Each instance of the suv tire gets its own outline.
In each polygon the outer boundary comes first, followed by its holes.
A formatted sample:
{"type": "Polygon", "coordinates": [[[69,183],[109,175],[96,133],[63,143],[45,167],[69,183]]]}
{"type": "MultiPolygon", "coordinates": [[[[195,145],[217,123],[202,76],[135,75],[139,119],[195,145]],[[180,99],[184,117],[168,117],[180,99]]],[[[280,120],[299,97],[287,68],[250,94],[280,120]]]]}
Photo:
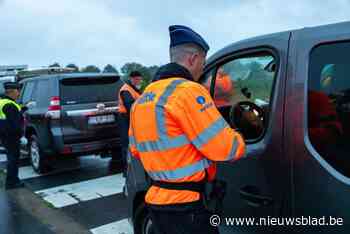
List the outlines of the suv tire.
{"type": "Polygon", "coordinates": [[[47,172],[48,169],[47,164],[47,159],[43,153],[40,148],[38,139],[36,135],[32,135],[29,140],[29,142],[28,146],[29,150],[28,149],[31,164],[33,169],[38,173],[42,173],[47,172]]]}
{"type": "Polygon", "coordinates": [[[135,213],[134,226],[134,230],[135,234],[154,234],[156,233],[154,229],[150,215],[144,203],[142,202],[140,206],[137,209],[135,213]]]}

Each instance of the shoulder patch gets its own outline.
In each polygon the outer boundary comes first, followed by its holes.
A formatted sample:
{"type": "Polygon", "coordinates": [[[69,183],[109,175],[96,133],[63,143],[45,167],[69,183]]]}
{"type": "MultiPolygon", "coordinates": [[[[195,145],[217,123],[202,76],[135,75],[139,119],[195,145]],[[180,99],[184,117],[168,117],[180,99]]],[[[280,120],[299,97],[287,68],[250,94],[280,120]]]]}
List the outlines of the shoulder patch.
{"type": "Polygon", "coordinates": [[[147,92],[145,93],[141,96],[137,102],[139,104],[143,104],[149,102],[153,102],[155,98],[156,94],[152,92],[147,92]]]}
{"type": "Polygon", "coordinates": [[[202,104],[201,105],[205,104],[206,101],[204,96],[198,96],[196,99],[198,104],[202,104]]]}

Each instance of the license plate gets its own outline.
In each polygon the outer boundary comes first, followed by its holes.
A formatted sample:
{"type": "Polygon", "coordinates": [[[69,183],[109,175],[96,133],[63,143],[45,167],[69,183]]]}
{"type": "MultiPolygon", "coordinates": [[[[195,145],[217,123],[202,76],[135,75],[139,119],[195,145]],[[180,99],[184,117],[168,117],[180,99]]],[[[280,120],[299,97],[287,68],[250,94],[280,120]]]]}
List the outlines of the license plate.
{"type": "Polygon", "coordinates": [[[102,115],[100,116],[94,116],[89,118],[88,122],[90,125],[94,125],[101,124],[111,123],[115,122],[115,116],[113,115],[102,115]]]}

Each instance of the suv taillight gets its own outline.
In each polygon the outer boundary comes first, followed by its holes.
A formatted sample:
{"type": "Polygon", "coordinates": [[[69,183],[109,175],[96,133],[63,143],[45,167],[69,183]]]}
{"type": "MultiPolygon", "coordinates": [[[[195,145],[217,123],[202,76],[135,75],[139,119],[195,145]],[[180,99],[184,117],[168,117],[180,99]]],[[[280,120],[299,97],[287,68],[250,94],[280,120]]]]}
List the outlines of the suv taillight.
{"type": "Polygon", "coordinates": [[[59,119],[60,117],[61,111],[60,98],[56,96],[50,98],[50,104],[48,108],[48,112],[47,112],[46,116],[51,118],[52,119],[59,119]]]}
{"type": "Polygon", "coordinates": [[[53,96],[50,100],[50,104],[48,110],[51,111],[56,111],[61,110],[60,102],[60,98],[56,96],[54,98],[53,96]]]}

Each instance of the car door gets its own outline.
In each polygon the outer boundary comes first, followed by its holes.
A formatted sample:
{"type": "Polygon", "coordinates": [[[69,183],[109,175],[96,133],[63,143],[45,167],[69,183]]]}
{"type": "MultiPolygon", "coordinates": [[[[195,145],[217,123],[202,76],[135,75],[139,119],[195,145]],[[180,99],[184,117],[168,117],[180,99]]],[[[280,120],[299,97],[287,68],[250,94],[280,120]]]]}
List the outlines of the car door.
{"type": "MultiPolygon", "coordinates": [[[[33,94],[36,88],[36,81],[30,80],[32,81],[29,81],[25,82],[21,95],[20,99],[20,103],[23,105],[27,105],[28,103],[33,102],[33,94]]],[[[31,108],[30,108],[24,113],[25,121],[26,119],[25,124],[30,123],[31,119],[31,115],[34,107],[34,105],[31,105],[31,108]]]]}
{"type": "MultiPolygon", "coordinates": [[[[252,102],[262,107],[265,113],[263,124],[263,130],[258,134],[245,136],[247,147],[245,158],[233,163],[218,163],[217,179],[227,183],[226,193],[223,202],[223,212],[221,218],[220,233],[238,233],[246,229],[247,225],[225,225],[225,218],[241,218],[264,217],[282,215],[283,210],[287,210],[285,203],[290,197],[290,177],[289,164],[283,150],[283,136],[284,90],[287,65],[288,44],[290,33],[286,32],[236,43],[218,52],[210,58],[206,67],[202,83],[210,90],[216,105],[229,123],[235,116],[230,116],[231,108],[242,101],[252,102]]],[[[247,230],[255,232],[258,227],[251,227],[247,230]]]]}
{"type": "Polygon", "coordinates": [[[348,233],[350,222],[350,149],[349,145],[350,131],[349,123],[350,113],[350,61],[348,57],[350,52],[350,23],[339,24],[300,30],[294,33],[291,45],[291,59],[296,66],[290,71],[292,75],[288,76],[288,94],[286,116],[293,116],[292,120],[286,118],[288,149],[289,157],[293,159],[293,179],[294,183],[293,202],[293,214],[298,217],[303,216],[317,218],[325,218],[325,222],[329,225],[316,227],[325,233],[335,232],[340,233],[348,233]],[[338,225],[340,221],[344,225],[338,225]]]}
{"type": "Polygon", "coordinates": [[[49,79],[45,78],[41,78],[36,81],[36,85],[31,98],[31,102],[34,102],[33,107],[29,109],[30,117],[30,121],[33,126],[35,126],[36,134],[40,141],[41,147],[47,146],[49,139],[47,136],[49,129],[49,118],[46,117],[47,112],[50,101],[50,93],[52,92],[51,87],[49,79]]]}

